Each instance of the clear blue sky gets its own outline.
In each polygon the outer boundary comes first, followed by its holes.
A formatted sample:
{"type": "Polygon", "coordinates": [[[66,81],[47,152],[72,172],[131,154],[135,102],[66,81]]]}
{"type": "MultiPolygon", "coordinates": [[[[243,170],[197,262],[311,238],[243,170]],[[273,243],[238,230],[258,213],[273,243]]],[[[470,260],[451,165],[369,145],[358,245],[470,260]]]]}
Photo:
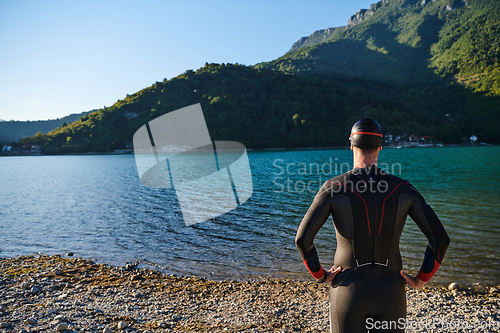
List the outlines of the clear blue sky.
{"type": "Polygon", "coordinates": [[[40,0],[36,1],[0,0],[0,120],[41,120],[58,118],[71,114],[111,105],[120,99],[165,78],[170,79],[190,69],[195,70],[203,66],[204,62],[254,64],[275,59],[287,52],[295,41],[320,29],[345,25],[349,17],[361,8],[367,8],[376,0],[284,1],[216,1],[62,1],[40,0]]]}

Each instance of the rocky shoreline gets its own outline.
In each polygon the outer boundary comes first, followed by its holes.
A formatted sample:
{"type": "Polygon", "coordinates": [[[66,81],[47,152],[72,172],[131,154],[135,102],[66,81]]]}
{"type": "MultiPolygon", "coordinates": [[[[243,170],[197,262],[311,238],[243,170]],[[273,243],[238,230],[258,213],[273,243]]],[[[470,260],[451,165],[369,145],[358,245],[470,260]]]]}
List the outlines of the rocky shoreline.
{"type": "MultiPolygon", "coordinates": [[[[327,286],[287,279],[258,279],[250,281],[216,281],[195,277],[178,277],[171,275],[163,275],[154,270],[138,268],[132,264],[125,267],[113,267],[88,260],[57,255],[53,256],[38,255],[12,258],[0,258],[0,332],[204,332],[329,332],[327,286]]],[[[407,289],[408,310],[406,323],[408,332],[500,332],[500,287],[460,288],[456,286],[453,291],[442,287],[429,287],[419,290],[407,289]]]]}

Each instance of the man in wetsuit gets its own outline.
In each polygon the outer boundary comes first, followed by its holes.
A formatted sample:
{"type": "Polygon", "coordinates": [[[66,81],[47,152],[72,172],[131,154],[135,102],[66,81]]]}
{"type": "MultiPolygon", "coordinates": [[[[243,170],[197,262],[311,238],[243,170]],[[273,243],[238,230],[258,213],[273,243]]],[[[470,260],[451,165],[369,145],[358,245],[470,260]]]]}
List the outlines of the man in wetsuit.
{"type": "Polygon", "coordinates": [[[379,124],[371,118],[365,118],[353,125],[350,138],[354,159],[354,169],[344,174],[326,181],[318,192],[297,231],[296,244],[306,268],[319,283],[331,283],[330,292],[330,332],[346,332],[350,333],[367,332],[368,324],[371,324],[370,332],[404,332],[406,309],[405,283],[417,289],[427,283],[438,269],[443,259],[450,240],[438,217],[420,194],[408,181],[386,173],[377,167],[378,154],[382,147],[382,130],[379,124]],[[402,271],[402,261],[399,249],[399,241],[408,214],[429,240],[422,265],[416,277],[408,275],[402,271]],[[321,267],[316,250],[313,244],[314,237],[331,214],[336,231],[337,246],[333,267],[326,271],[321,267]],[[372,329],[376,327],[391,328],[386,330],[372,329]]]}

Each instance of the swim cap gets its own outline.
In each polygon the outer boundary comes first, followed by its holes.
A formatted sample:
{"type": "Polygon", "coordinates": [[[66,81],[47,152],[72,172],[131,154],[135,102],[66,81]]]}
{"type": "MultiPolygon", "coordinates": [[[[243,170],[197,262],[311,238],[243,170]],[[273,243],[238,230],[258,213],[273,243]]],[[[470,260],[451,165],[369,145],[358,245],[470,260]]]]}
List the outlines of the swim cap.
{"type": "Polygon", "coordinates": [[[375,149],[382,146],[383,138],[382,129],[380,125],[374,120],[370,118],[365,118],[360,120],[354,124],[351,130],[351,134],[349,139],[352,146],[362,149],[366,149],[368,150],[375,149]]]}

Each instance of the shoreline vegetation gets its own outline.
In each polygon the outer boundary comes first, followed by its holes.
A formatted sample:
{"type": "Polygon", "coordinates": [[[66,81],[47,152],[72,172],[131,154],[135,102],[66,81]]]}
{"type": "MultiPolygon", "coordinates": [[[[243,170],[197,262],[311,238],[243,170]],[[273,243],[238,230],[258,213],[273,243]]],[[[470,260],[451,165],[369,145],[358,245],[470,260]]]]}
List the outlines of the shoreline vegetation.
{"type": "MultiPolygon", "coordinates": [[[[124,267],[115,267],[76,257],[56,255],[51,256],[39,255],[0,258],[0,332],[41,332],[50,331],[73,332],[282,332],[325,332],[329,331],[328,306],[328,286],[315,283],[289,279],[262,278],[245,281],[224,280],[218,281],[196,277],[183,277],[162,274],[157,271],[130,264],[124,267]]],[[[429,331],[442,332],[492,332],[500,329],[500,287],[447,288],[442,286],[426,286],[418,291],[407,287],[407,330],[419,332],[429,331]],[[451,325],[461,325],[453,330],[451,325]]]]}

